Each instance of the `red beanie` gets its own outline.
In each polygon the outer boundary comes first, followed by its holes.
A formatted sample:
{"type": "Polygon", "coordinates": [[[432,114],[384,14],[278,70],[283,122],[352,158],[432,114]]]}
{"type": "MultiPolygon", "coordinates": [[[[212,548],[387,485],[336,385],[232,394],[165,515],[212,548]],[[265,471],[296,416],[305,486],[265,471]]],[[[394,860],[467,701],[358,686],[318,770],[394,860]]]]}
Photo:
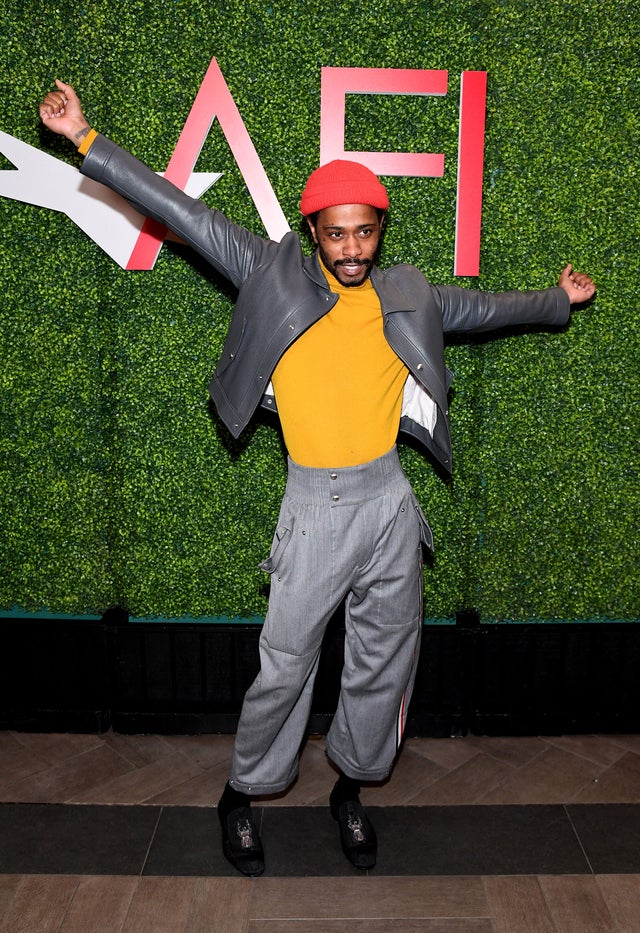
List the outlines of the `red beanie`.
{"type": "Polygon", "coordinates": [[[388,208],[388,196],[385,188],[372,171],[360,163],[346,160],[334,160],[321,166],[310,175],[301,198],[300,209],[303,215],[307,216],[325,208],[345,204],[364,204],[384,210],[388,208]]]}

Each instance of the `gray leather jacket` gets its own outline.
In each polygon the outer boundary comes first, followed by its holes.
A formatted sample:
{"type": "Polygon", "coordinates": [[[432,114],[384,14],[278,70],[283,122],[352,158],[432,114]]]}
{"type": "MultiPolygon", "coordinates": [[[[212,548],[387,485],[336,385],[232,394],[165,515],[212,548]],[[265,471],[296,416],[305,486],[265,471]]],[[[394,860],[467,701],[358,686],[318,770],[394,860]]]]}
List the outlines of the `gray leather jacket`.
{"type": "MultiPolygon", "coordinates": [[[[238,298],[223,350],[209,388],[220,416],[234,437],[239,435],[261,403],[275,411],[275,402],[270,385],[271,376],[282,354],[304,331],[329,311],[339,297],[330,291],[316,256],[304,256],[298,235],[290,231],[279,243],[260,237],[228,220],[224,215],[191,198],[102,135],[97,137],[84,159],[81,172],[119,192],[141,212],[160,221],[190,245],[238,289],[238,298]]],[[[451,446],[448,421],[447,394],[452,375],[444,364],[444,333],[474,333],[523,324],[561,325],[567,322],[571,310],[568,297],[560,287],[530,292],[484,293],[452,286],[436,287],[413,265],[398,265],[383,271],[375,266],[370,277],[381,302],[386,340],[410,370],[399,430],[413,436],[429,450],[446,473],[451,473],[451,446]]]]}

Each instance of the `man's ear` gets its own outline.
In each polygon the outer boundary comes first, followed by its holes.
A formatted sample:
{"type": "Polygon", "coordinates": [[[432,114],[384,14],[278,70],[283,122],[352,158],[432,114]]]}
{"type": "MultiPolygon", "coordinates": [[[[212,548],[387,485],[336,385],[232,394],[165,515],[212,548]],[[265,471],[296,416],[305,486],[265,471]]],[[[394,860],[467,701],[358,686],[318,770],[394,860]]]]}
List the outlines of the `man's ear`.
{"type": "Polygon", "coordinates": [[[317,244],[318,242],[315,223],[313,221],[311,215],[306,218],[313,241],[317,244]]]}

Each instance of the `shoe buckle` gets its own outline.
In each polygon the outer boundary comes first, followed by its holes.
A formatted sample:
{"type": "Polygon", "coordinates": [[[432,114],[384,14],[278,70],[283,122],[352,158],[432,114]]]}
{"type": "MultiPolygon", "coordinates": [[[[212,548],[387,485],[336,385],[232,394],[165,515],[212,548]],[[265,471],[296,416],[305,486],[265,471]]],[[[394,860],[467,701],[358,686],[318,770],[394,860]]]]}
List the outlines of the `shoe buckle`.
{"type": "Polygon", "coordinates": [[[248,819],[243,822],[238,822],[236,826],[237,832],[240,838],[240,845],[242,849],[248,849],[253,847],[252,828],[248,819]]]}
{"type": "Polygon", "coordinates": [[[363,829],[361,817],[350,817],[347,823],[349,831],[351,832],[355,843],[361,843],[365,842],[365,835],[363,829]]]}

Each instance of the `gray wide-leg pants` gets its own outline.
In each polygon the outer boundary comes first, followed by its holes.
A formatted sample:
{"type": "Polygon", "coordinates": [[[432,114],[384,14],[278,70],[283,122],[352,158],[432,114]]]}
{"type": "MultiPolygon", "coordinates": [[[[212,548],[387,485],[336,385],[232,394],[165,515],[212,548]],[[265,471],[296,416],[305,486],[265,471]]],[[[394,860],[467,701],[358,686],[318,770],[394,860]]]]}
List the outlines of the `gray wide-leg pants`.
{"type": "Polygon", "coordinates": [[[339,704],[327,737],[327,754],[346,775],[359,780],[381,780],[389,774],[399,747],[416,671],[422,623],[422,541],[431,545],[431,533],[399,461],[395,447],[384,456],[366,464],[342,469],[308,469],[289,461],[288,479],[270,557],[260,566],[272,575],[269,606],[260,640],[261,671],[246,694],[236,736],[230,783],[237,789],[252,795],[282,792],[297,775],[298,753],[307,725],[323,633],[336,608],[346,596],[345,656],[339,704]]]}

